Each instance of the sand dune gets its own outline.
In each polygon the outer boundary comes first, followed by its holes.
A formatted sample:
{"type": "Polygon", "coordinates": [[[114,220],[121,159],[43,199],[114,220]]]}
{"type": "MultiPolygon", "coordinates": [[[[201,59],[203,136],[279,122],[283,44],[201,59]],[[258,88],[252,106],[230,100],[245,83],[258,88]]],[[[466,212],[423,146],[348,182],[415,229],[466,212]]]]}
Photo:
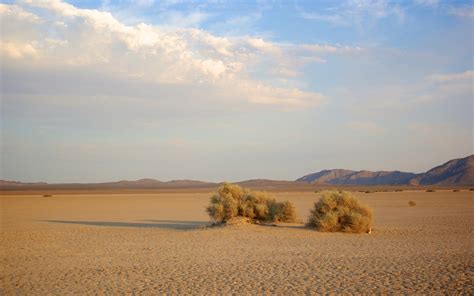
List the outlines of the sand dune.
{"type": "MultiPolygon", "coordinates": [[[[46,198],[39,195],[1,196],[1,216],[0,295],[75,294],[136,294],[153,295],[159,293],[184,294],[275,294],[372,293],[417,294],[423,293],[473,294],[474,263],[472,237],[474,221],[472,192],[392,192],[368,194],[360,193],[359,197],[374,209],[375,217],[374,232],[370,235],[320,233],[295,224],[281,225],[277,227],[251,225],[211,228],[204,227],[209,222],[204,209],[208,201],[209,193],[190,193],[79,195],[60,195],[46,198]],[[408,200],[416,200],[417,207],[408,207],[408,200]]],[[[318,195],[312,192],[276,193],[278,199],[289,199],[295,203],[301,217],[305,218],[318,195]]]]}

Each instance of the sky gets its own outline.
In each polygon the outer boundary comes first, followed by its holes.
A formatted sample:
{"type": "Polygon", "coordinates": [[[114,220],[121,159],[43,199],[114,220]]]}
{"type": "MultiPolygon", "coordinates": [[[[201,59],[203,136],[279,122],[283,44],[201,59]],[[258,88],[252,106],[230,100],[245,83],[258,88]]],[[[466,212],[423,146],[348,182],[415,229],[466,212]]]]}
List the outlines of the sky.
{"type": "Polygon", "coordinates": [[[192,179],[211,181],[235,181],[257,178],[292,180],[312,172],[334,168],[422,172],[451,159],[474,154],[473,84],[474,1],[413,0],[269,1],[192,0],[48,1],[23,0],[19,1],[0,1],[1,146],[0,179],[33,182],[95,182],[152,178],[161,180],[192,179]]]}

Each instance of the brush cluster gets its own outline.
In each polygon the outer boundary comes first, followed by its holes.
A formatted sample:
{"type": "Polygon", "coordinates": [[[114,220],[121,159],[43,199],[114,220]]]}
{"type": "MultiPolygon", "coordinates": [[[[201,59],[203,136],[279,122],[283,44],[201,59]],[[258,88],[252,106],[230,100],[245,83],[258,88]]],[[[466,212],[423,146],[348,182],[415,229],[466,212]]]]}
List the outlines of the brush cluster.
{"type": "Polygon", "coordinates": [[[224,183],[218,190],[216,194],[211,197],[210,204],[206,209],[210,217],[217,222],[227,222],[235,218],[246,218],[252,221],[287,222],[296,222],[296,210],[294,205],[290,201],[278,202],[266,192],[246,190],[237,185],[228,183],[224,183]]]}
{"type": "Polygon", "coordinates": [[[330,191],[324,191],[322,195],[321,199],[315,203],[306,226],[315,228],[320,231],[329,232],[334,232],[369,233],[371,229],[372,219],[372,211],[366,206],[362,204],[348,192],[330,191]]]}

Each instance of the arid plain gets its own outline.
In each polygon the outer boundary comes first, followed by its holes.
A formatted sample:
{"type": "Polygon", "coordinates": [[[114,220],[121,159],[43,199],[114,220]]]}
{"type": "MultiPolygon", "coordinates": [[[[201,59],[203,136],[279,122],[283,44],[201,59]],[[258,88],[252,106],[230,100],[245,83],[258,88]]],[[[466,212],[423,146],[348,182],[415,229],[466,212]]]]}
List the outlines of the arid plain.
{"type": "MultiPolygon", "coordinates": [[[[350,294],[358,292],[384,294],[470,294],[474,292],[473,212],[474,191],[435,190],[436,192],[415,191],[366,193],[356,192],[356,196],[374,210],[374,227],[371,234],[323,233],[304,228],[302,224],[290,224],[277,226],[245,225],[210,228],[205,208],[209,201],[210,192],[127,193],[99,194],[93,192],[55,195],[51,197],[30,194],[0,195],[1,218],[0,295],[133,294],[155,294],[159,293],[182,294],[319,294],[323,293],[350,294]],[[408,207],[409,200],[417,201],[415,207],[408,207]]],[[[319,193],[308,192],[275,192],[276,199],[295,202],[300,219],[305,220],[314,202],[319,198],[319,193]]]]}

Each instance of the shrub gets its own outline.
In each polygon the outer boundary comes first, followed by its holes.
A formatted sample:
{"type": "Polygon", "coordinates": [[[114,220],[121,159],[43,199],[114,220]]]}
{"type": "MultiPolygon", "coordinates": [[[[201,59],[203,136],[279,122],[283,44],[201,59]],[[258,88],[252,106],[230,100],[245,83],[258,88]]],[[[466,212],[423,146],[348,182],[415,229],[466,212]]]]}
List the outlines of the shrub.
{"type": "Polygon", "coordinates": [[[211,196],[209,205],[206,210],[210,217],[217,222],[227,222],[232,219],[238,217],[247,218],[253,221],[291,222],[296,222],[296,211],[294,206],[290,201],[278,202],[266,192],[245,190],[237,185],[231,184],[226,182],[220,187],[215,195],[211,196]]]}
{"type": "Polygon", "coordinates": [[[434,192],[436,191],[432,189],[428,189],[428,190],[425,191],[427,192],[434,192]]]}
{"type": "Polygon", "coordinates": [[[408,204],[410,206],[416,206],[416,202],[412,201],[409,201],[408,204]]]}
{"type": "Polygon", "coordinates": [[[52,195],[50,194],[47,194],[43,195],[43,197],[52,197],[52,195]]]}
{"type": "Polygon", "coordinates": [[[309,227],[313,227],[320,231],[331,232],[348,232],[357,233],[370,232],[372,221],[372,211],[366,206],[362,204],[348,192],[324,191],[319,201],[316,202],[308,220],[307,225],[309,227]]]}
{"type": "Polygon", "coordinates": [[[454,189],[453,192],[460,192],[460,190],[458,189],[454,189]]]}
{"type": "Polygon", "coordinates": [[[270,200],[268,204],[269,213],[268,214],[268,218],[267,220],[274,222],[290,222],[288,223],[296,222],[297,219],[296,214],[296,209],[294,205],[290,202],[288,201],[281,202],[277,202],[274,200],[270,200]]]}

